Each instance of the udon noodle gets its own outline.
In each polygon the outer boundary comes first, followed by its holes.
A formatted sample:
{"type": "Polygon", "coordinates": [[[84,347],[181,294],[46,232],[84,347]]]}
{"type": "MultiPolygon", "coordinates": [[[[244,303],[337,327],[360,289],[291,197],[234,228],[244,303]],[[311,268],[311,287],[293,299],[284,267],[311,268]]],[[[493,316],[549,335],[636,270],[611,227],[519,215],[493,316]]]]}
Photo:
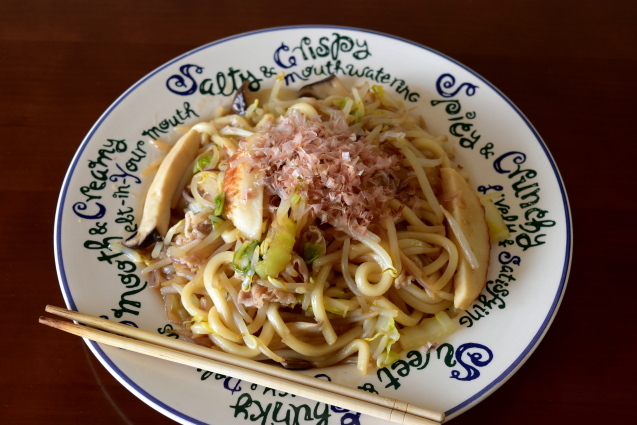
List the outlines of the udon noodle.
{"type": "MultiPolygon", "coordinates": [[[[285,99],[280,77],[271,91],[250,102],[248,91],[239,92],[232,106],[220,107],[211,119],[181,129],[185,134],[164,158],[148,193],[139,232],[127,245],[138,249],[148,263],[143,272],[162,296],[168,316],[182,338],[240,356],[278,362],[289,368],[322,367],[342,362],[354,362],[364,374],[371,362],[382,368],[397,360],[402,350],[426,348],[455,329],[450,317],[457,307],[465,308],[477,295],[457,306],[457,279],[462,263],[470,273],[481,272],[478,294],[484,283],[485,264],[468,235],[448,205],[458,194],[445,189],[445,170],[458,170],[445,137],[430,135],[422,118],[416,117],[378,86],[366,83],[347,89],[334,77],[304,88],[296,98],[285,99]]],[[[479,226],[485,226],[483,216],[476,218],[479,226]]],[[[161,141],[154,145],[168,149],[161,141]]]]}

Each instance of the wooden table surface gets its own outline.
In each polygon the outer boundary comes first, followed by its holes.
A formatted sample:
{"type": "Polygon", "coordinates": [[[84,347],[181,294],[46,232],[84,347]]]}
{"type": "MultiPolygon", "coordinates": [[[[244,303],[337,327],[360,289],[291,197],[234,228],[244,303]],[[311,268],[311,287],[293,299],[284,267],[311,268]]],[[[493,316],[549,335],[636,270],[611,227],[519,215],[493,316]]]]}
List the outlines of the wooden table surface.
{"type": "Polygon", "coordinates": [[[318,3],[285,0],[269,3],[264,1],[190,2],[166,1],[65,1],[3,0],[0,4],[0,233],[1,286],[6,290],[1,310],[5,330],[0,333],[0,424],[155,424],[174,423],[133,396],[103,368],[80,339],[37,324],[45,304],[64,305],[55,270],[53,247],[54,216],[61,183],[74,153],[93,123],[118,96],[148,72],[181,53],[214,40],[238,33],[269,27],[304,24],[330,24],[365,28],[392,34],[431,47],[467,65],[498,87],[521,109],[543,137],[559,167],[568,192],[573,217],[575,241],[570,279],[563,303],[548,334],[530,359],[504,386],[480,404],[452,421],[456,424],[497,424],[628,423],[635,413],[635,353],[634,306],[637,283],[634,270],[637,250],[635,216],[637,212],[635,176],[637,152],[634,97],[637,93],[637,5],[624,0],[510,1],[324,0],[318,3]]]}

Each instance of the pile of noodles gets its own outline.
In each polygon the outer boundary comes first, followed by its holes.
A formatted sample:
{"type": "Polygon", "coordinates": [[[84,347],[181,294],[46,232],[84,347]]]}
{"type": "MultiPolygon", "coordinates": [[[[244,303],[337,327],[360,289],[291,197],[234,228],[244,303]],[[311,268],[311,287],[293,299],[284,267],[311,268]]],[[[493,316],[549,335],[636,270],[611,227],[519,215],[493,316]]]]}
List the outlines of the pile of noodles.
{"type": "MultiPolygon", "coordinates": [[[[201,135],[200,147],[173,200],[171,226],[164,238],[142,253],[148,266],[142,271],[163,297],[168,317],[183,339],[248,358],[277,361],[289,367],[322,367],[345,361],[356,362],[362,373],[373,360],[379,368],[391,364],[402,350],[424,349],[455,328],[447,314],[453,303],[453,277],[463,250],[449,239],[440,202],[440,167],[454,167],[445,137],[432,137],[421,118],[413,117],[403,105],[389,97],[380,86],[363,85],[351,88],[346,95],[333,95],[321,100],[307,97],[283,100],[279,94],[283,82],[279,79],[267,98],[251,103],[243,114],[235,114],[228,108],[219,108],[211,119],[193,126],[201,135]],[[230,196],[239,170],[252,176],[254,190],[263,191],[262,230],[257,240],[246,236],[235,224],[231,203],[249,202],[230,196]],[[268,257],[288,255],[286,265],[278,272],[266,274],[268,257]]],[[[162,141],[154,142],[159,149],[170,149],[162,141]]]]}

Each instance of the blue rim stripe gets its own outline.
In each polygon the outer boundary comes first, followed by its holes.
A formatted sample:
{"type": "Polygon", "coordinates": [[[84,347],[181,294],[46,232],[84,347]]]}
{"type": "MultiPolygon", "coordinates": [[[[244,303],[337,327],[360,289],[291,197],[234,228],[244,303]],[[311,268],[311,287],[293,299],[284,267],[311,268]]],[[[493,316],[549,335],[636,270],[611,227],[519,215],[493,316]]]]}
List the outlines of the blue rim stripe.
{"type": "MultiPolygon", "coordinates": [[[[566,228],[566,250],[561,280],[549,312],[535,336],[524,350],[504,372],[472,397],[445,412],[447,416],[466,408],[503,384],[517,368],[521,367],[542,339],[553,319],[562,299],[569,275],[572,252],[572,223],[567,195],[558,169],[546,145],[533,126],[516,106],[508,98],[489,82],[471,69],[451,58],[435,50],[409,40],[380,32],[350,27],[319,25],[298,25],[300,26],[277,27],[239,34],[208,43],[183,54],[152,71],[128,89],[107,109],[93,126],[81,144],[70,165],[64,180],[58,203],[54,233],[54,246],[58,275],[67,305],[70,309],[78,310],[69,289],[63,259],[61,242],[63,209],[72,175],[83,152],[97,130],[116,107],[131,93],[156,74],[173,64],[200,51],[222,43],[245,37],[269,32],[302,29],[338,29],[371,34],[399,41],[431,52],[455,64],[473,75],[494,90],[520,117],[530,130],[545,153],[554,173],[560,189],[563,203],[566,228]]],[[[106,354],[97,343],[84,339],[100,360],[141,397],[143,401],[155,409],[198,425],[207,424],[178,411],[152,396],[122,372],[106,354]]]]}

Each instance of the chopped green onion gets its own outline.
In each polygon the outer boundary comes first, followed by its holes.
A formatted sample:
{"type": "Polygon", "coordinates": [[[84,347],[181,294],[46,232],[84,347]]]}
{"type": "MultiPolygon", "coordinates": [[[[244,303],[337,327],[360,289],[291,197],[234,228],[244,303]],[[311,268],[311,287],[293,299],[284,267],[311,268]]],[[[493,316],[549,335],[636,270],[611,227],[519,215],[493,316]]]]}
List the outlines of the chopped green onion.
{"type": "Polygon", "coordinates": [[[205,170],[206,168],[210,163],[213,157],[206,155],[198,159],[193,169],[193,173],[196,173],[205,170]]]}
{"type": "Polygon", "coordinates": [[[214,214],[215,216],[219,216],[222,214],[224,206],[225,200],[225,193],[222,192],[214,198],[214,203],[215,207],[214,214]]]}
{"type": "Polygon", "coordinates": [[[311,243],[307,242],[304,246],[304,259],[306,264],[310,265],[320,256],[322,248],[321,244],[311,243]]]}
{"type": "Polygon", "coordinates": [[[233,258],[233,267],[236,272],[243,276],[253,276],[255,271],[252,262],[255,250],[260,242],[255,240],[251,241],[247,241],[234,253],[233,258]]]}

